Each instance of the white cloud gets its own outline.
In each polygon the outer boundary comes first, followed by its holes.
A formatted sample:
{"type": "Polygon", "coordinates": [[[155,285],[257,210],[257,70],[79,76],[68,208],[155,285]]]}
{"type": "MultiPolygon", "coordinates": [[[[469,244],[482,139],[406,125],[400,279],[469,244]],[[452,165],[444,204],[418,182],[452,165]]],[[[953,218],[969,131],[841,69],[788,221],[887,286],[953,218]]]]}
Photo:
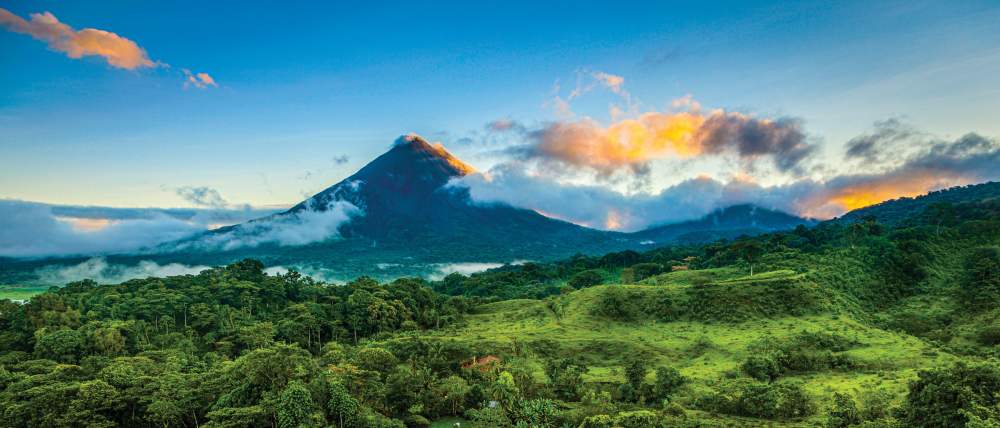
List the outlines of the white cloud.
{"type": "Polygon", "coordinates": [[[303,275],[311,278],[315,280],[330,284],[343,284],[348,281],[334,273],[330,270],[313,266],[273,266],[263,270],[266,274],[271,275],[286,274],[292,270],[294,270],[303,275]]]}
{"type": "Polygon", "coordinates": [[[245,247],[254,247],[270,243],[286,246],[304,245],[340,237],[339,227],[354,217],[363,215],[363,211],[347,201],[333,200],[324,210],[312,209],[305,209],[295,212],[277,214],[241,224],[231,230],[203,237],[194,242],[183,244],[209,249],[216,248],[227,250],[245,247]]]}
{"type": "Polygon", "coordinates": [[[502,267],[502,263],[467,262],[466,262],[462,263],[450,263],[434,264],[430,266],[435,270],[428,275],[428,279],[436,281],[442,279],[452,273],[459,273],[465,275],[469,275],[473,273],[480,272],[490,269],[502,267]]]}
{"type": "Polygon", "coordinates": [[[33,257],[79,255],[93,255],[134,252],[153,247],[158,244],[184,238],[213,227],[238,223],[269,214],[274,211],[248,208],[236,209],[188,209],[118,208],[51,205],[17,200],[0,200],[0,257],[33,257]]]}
{"type": "Polygon", "coordinates": [[[137,278],[160,277],[196,274],[211,267],[205,266],[191,266],[175,263],[163,265],[148,260],[144,260],[135,265],[111,264],[102,257],[95,257],[76,265],[67,266],[51,265],[40,268],[35,271],[39,284],[64,285],[71,282],[89,279],[102,284],[115,284],[137,278]]]}

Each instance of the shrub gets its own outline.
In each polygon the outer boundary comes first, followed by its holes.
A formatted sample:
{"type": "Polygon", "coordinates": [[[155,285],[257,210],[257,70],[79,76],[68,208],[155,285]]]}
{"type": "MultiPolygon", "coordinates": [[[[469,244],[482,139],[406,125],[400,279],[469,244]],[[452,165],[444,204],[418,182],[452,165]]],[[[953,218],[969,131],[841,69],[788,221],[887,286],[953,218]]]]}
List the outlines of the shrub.
{"type": "Polygon", "coordinates": [[[621,287],[608,287],[601,295],[598,300],[597,304],[593,310],[596,315],[603,316],[612,319],[622,321],[631,321],[634,317],[634,310],[633,306],[625,292],[621,287]]]}
{"type": "Polygon", "coordinates": [[[860,424],[862,420],[856,404],[853,398],[846,394],[840,393],[834,393],[834,403],[828,415],[827,424],[827,428],[846,428],[855,425],[860,424]]]}
{"type": "Polygon", "coordinates": [[[580,428],[644,428],[656,426],[658,418],[655,412],[644,410],[635,410],[637,411],[621,412],[613,416],[605,414],[593,416],[586,418],[580,426],[580,428]]]}
{"type": "Polygon", "coordinates": [[[671,396],[686,382],[686,378],[683,377],[678,370],[672,367],[659,367],[656,371],[656,379],[652,389],[653,398],[660,400],[668,399],[671,396]]]}
{"type": "Polygon", "coordinates": [[[1000,324],[994,324],[981,328],[977,335],[977,341],[984,345],[991,346],[1000,345],[1000,324]]]}
{"type": "Polygon", "coordinates": [[[749,376],[761,381],[772,381],[787,373],[802,373],[822,370],[854,368],[857,364],[850,357],[833,351],[845,351],[857,343],[845,337],[823,332],[805,332],[784,340],[766,338],[757,342],[749,347],[748,351],[750,355],[741,365],[741,370],[749,376]]]}
{"type": "Polygon", "coordinates": [[[781,376],[783,369],[778,360],[774,354],[755,354],[749,356],[741,365],[741,369],[744,373],[753,378],[760,381],[771,381],[781,376]]]}
{"type": "Polygon", "coordinates": [[[709,410],[730,415],[754,417],[772,419],[785,419],[800,418],[812,415],[816,409],[814,402],[805,391],[800,383],[790,382],[763,383],[745,379],[723,382],[718,392],[699,399],[699,405],[709,410]]]}
{"type": "Polygon", "coordinates": [[[604,282],[604,276],[600,270],[592,269],[582,271],[574,275],[567,281],[567,285],[579,289],[599,285],[604,282]]]}

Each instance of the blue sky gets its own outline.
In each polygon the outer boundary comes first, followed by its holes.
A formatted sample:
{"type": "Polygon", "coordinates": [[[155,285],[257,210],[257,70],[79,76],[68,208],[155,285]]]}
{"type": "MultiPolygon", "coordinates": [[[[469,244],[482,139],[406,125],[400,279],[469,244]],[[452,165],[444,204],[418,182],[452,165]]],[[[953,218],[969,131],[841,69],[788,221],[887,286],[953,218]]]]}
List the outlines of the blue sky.
{"type": "MultiPolygon", "coordinates": [[[[502,156],[477,144],[486,123],[507,118],[534,128],[563,119],[553,107],[554,86],[563,99],[574,85],[600,71],[622,77],[637,113],[668,110],[672,100],[689,95],[703,107],[760,116],[797,118],[818,152],[809,178],[820,181],[845,172],[838,159],[849,139],[872,131],[874,122],[897,118],[939,139],[952,140],[972,131],[993,138],[1000,134],[1000,4],[993,2],[706,2],[543,2],[402,2],[379,5],[234,2],[0,2],[0,6],[20,18],[47,11],[74,29],[97,28],[131,40],[162,66],[127,69],[113,66],[101,56],[71,57],[26,34],[0,30],[0,197],[48,203],[124,207],[194,206],[175,189],[204,185],[217,190],[228,202],[259,206],[288,205],[341,179],[387,149],[396,137],[412,131],[438,141],[476,166],[504,164],[502,156]],[[210,74],[218,86],[186,86],[183,69],[210,74]]],[[[596,90],[573,101],[572,111],[607,125],[609,103],[622,103],[618,94],[596,90]]],[[[680,181],[672,173],[725,175],[728,162],[715,160],[693,169],[660,169],[643,188],[655,192],[680,181]]],[[[621,188],[592,177],[581,179],[591,185],[621,188]]],[[[779,174],[770,180],[784,184],[790,179],[779,174]]]]}

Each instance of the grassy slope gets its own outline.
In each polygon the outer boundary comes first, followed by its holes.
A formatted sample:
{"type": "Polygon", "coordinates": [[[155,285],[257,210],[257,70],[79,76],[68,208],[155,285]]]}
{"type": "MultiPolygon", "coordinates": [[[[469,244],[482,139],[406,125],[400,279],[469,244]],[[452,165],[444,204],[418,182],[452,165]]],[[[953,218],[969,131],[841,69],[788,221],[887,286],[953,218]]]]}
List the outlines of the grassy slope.
{"type": "MultiPolygon", "coordinates": [[[[732,268],[664,274],[645,283],[658,285],[622,285],[601,286],[579,290],[549,301],[523,300],[504,301],[482,306],[462,328],[432,334],[437,337],[466,341],[482,352],[492,352],[507,356],[519,355],[535,368],[537,380],[544,380],[540,356],[559,355],[579,358],[589,366],[585,381],[601,383],[623,382],[622,361],[627,355],[640,354],[650,358],[650,382],[654,368],[663,364],[676,367],[691,381],[677,399],[689,406],[698,395],[709,391],[713,383],[739,368],[750,344],[768,335],[778,338],[790,336],[800,332],[831,332],[854,339],[862,345],[845,352],[866,367],[855,371],[829,371],[790,377],[803,381],[822,408],[835,392],[885,388],[902,398],[908,382],[919,369],[950,363],[956,358],[913,336],[879,329],[858,321],[846,314],[825,308],[805,316],[756,317],[740,322],[709,322],[696,320],[660,321],[653,319],[643,319],[626,322],[615,321],[591,314],[602,294],[614,287],[652,299],[665,293],[669,295],[688,292],[695,278],[710,277],[716,280],[710,287],[763,287],[767,282],[803,276],[789,271],[761,273],[751,278],[741,276],[732,268]],[[557,317],[556,313],[558,306],[562,306],[562,316],[557,317]]],[[[774,422],[731,418],[732,423],[782,425],[774,422]]],[[[784,423],[788,425],[810,424],[824,419],[822,410],[810,420],[784,423]]],[[[700,414],[704,417],[725,418],[700,414]]]]}
{"type": "Polygon", "coordinates": [[[31,298],[31,297],[44,292],[50,287],[46,286],[40,286],[36,287],[30,286],[8,286],[0,285],[0,300],[6,299],[17,300],[26,300],[31,298]]]}

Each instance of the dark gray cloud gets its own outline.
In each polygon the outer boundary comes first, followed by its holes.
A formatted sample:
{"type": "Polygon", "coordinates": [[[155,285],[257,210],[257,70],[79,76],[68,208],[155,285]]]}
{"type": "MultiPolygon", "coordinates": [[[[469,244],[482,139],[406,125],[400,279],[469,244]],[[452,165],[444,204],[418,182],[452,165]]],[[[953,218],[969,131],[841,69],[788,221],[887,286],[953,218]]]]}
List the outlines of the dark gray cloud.
{"type": "Polygon", "coordinates": [[[866,163],[874,163],[881,162],[887,154],[897,148],[902,143],[910,140],[921,135],[916,129],[902,122],[896,118],[891,118],[886,120],[875,122],[873,131],[869,133],[853,138],[847,142],[846,158],[851,159],[859,159],[866,163]]]}
{"type": "Polygon", "coordinates": [[[993,176],[1000,175],[1000,141],[974,133],[969,133],[952,142],[939,141],[931,142],[925,150],[907,159],[904,168],[919,168],[931,170],[951,171],[979,176],[993,176]]]}
{"type": "Polygon", "coordinates": [[[802,128],[802,120],[794,118],[781,118],[774,120],[763,120],[740,114],[711,114],[697,132],[702,145],[706,153],[724,153],[730,151],[735,152],[742,159],[754,160],[761,157],[770,157],[780,171],[793,171],[809,156],[815,151],[816,146],[809,143],[806,135],[802,128]]]}

